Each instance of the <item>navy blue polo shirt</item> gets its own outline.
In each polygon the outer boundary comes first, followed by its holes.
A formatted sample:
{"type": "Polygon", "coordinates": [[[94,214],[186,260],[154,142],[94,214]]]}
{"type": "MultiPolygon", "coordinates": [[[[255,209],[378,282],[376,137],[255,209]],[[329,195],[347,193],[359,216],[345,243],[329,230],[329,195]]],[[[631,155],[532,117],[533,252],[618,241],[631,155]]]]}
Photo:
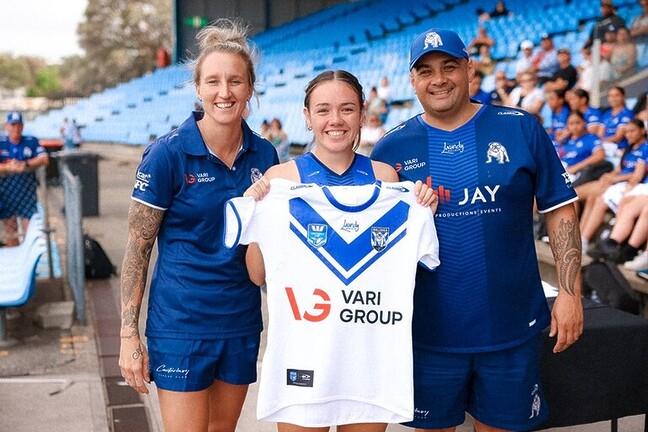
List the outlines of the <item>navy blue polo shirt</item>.
{"type": "Polygon", "coordinates": [[[196,123],[203,113],[194,112],[179,128],[161,137],[147,147],[137,171],[132,197],[136,201],[165,212],[158,235],[158,258],[153,273],[150,291],[146,335],[152,337],[202,339],[236,337],[254,334],[262,329],[260,290],[249,279],[244,260],[245,248],[230,250],[223,246],[224,204],[227,200],[239,196],[271,166],[279,162],[273,145],[255,133],[243,122],[244,143],[231,169],[208,151],[196,123]]]}

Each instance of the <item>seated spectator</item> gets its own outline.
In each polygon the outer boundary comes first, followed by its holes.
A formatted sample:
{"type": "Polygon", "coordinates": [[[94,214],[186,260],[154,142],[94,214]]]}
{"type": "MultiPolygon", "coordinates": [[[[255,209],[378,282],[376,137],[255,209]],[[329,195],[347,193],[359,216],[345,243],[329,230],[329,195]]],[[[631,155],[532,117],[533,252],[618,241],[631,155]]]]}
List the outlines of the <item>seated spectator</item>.
{"type": "Polygon", "coordinates": [[[534,44],[529,40],[524,40],[520,45],[520,56],[516,62],[515,65],[516,78],[520,76],[522,73],[531,71],[533,66],[533,52],[534,44]]]}
{"type": "Polygon", "coordinates": [[[480,25],[490,20],[491,18],[488,12],[481,8],[476,8],[476,13],[478,17],[478,25],[480,25]]]}
{"type": "Polygon", "coordinates": [[[496,62],[492,58],[490,52],[490,47],[483,45],[480,48],[480,55],[473,58],[476,71],[481,71],[485,76],[493,73],[496,66],[496,62]]]}
{"type": "Polygon", "coordinates": [[[639,0],[639,4],[641,7],[641,14],[635,17],[632,21],[630,28],[630,34],[631,36],[637,44],[648,44],[648,0],[639,0]]]}
{"type": "Polygon", "coordinates": [[[486,92],[481,88],[484,76],[484,73],[476,69],[474,79],[469,83],[469,94],[471,98],[483,104],[488,105],[492,103],[491,93],[486,92]]]}
{"type": "Polygon", "coordinates": [[[601,118],[602,128],[599,128],[599,136],[602,140],[608,158],[613,160],[617,158],[621,150],[625,149],[627,145],[627,141],[625,137],[625,127],[633,117],[632,111],[626,107],[625,90],[619,86],[613,86],[608,91],[607,97],[610,108],[602,114],[601,118]]]}
{"type": "Polygon", "coordinates": [[[376,142],[386,133],[380,116],[375,113],[369,113],[367,120],[360,131],[360,143],[357,152],[364,155],[369,156],[374,147],[376,142]]]}
{"type": "Polygon", "coordinates": [[[545,102],[544,93],[537,85],[537,81],[535,75],[529,72],[521,75],[519,83],[508,95],[498,89],[498,94],[501,98],[504,106],[520,108],[534,115],[539,116],[545,102]]]}
{"type": "Polygon", "coordinates": [[[386,102],[378,96],[377,87],[373,86],[375,87],[371,87],[369,94],[365,103],[366,104],[367,116],[374,112],[380,116],[383,123],[386,121],[388,110],[386,102]]]}
{"type": "Polygon", "coordinates": [[[491,18],[494,18],[504,16],[509,16],[513,13],[507,9],[504,1],[500,0],[496,2],[496,4],[494,9],[489,14],[491,18]]]}
{"type": "Polygon", "coordinates": [[[539,85],[542,86],[547,81],[551,79],[559,67],[557,52],[554,46],[553,39],[547,34],[543,34],[541,41],[541,49],[535,53],[532,62],[532,68],[536,75],[539,85]]]}
{"type": "Polygon", "coordinates": [[[471,56],[476,56],[481,55],[481,47],[484,46],[488,47],[489,49],[495,45],[496,41],[488,35],[487,30],[485,26],[478,26],[478,33],[471,41],[467,47],[468,53],[471,56]]]}
{"type": "Polygon", "coordinates": [[[617,30],[617,36],[615,44],[613,44],[610,56],[610,61],[612,68],[612,80],[618,80],[636,71],[637,55],[637,49],[635,44],[631,37],[628,29],[624,27],[617,30]]]}
{"type": "Polygon", "coordinates": [[[599,131],[603,126],[601,122],[601,114],[598,108],[592,107],[589,103],[589,93],[585,90],[581,88],[574,88],[566,93],[566,97],[565,98],[569,105],[571,110],[580,112],[583,116],[586,123],[587,131],[592,134],[599,135],[599,131]]]}
{"type": "Polygon", "coordinates": [[[380,81],[377,90],[378,97],[385,101],[386,105],[389,107],[392,101],[391,89],[389,84],[389,80],[387,76],[383,76],[380,81]]]}
{"type": "Polygon", "coordinates": [[[611,163],[605,159],[605,153],[600,140],[596,135],[587,132],[584,117],[579,111],[574,111],[569,114],[567,125],[567,138],[563,143],[559,143],[557,147],[558,154],[571,180],[574,187],[599,179],[604,173],[612,171],[613,167],[611,163]]]}
{"type": "MultiPolygon", "coordinates": [[[[583,56],[583,60],[577,68],[579,78],[578,79],[574,87],[576,88],[580,88],[588,92],[591,92],[593,88],[593,75],[594,71],[593,68],[591,48],[583,48],[581,51],[583,56]]],[[[601,57],[598,69],[597,69],[599,85],[609,82],[611,78],[611,66],[607,57],[601,57]]]]}
{"type": "Polygon", "coordinates": [[[592,28],[590,35],[582,48],[590,48],[594,39],[598,39],[603,40],[606,31],[611,30],[615,32],[622,27],[626,27],[625,20],[617,14],[612,0],[601,0],[600,8],[601,14],[596,23],[592,28]]]}
{"type": "Polygon", "coordinates": [[[578,77],[578,73],[575,67],[571,63],[571,54],[569,48],[560,48],[558,51],[558,58],[559,68],[545,84],[545,91],[560,90],[564,92],[573,88],[577,81],[578,77]]]}
{"type": "Polygon", "coordinates": [[[264,138],[268,140],[270,140],[269,136],[270,132],[270,124],[267,119],[264,119],[261,124],[260,130],[259,134],[264,138]]]}
{"type": "Polygon", "coordinates": [[[565,102],[565,92],[562,90],[554,90],[550,91],[545,91],[547,103],[551,111],[551,125],[547,131],[555,146],[559,143],[563,142],[568,136],[567,125],[568,118],[570,111],[569,105],[565,102]]]}
{"type": "Polygon", "coordinates": [[[615,218],[616,219],[609,237],[596,244],[594,248],[588,254],[598,259],[605,259],[618,264],[627,263],[624,267],[635,271],[648,268],[648,252],[645,248],[648,237],[648,191],[646,182],[636,186],[621,199],[615,218]],[[644,253],[637,255],[642,248],[644,253]]]}
{"type": "Polygon", "coordinates": [[[579,198],[576,203],[583,207],[580,225],[583,244],[583,251],[586,251],[589,244],[603,222],[607,211],[611,210],[616,213],[621,198],[636,186],[646,180],[646,159],[648,159],[648,144],[646,140],[646,131],[641,121],[634,119],[626,125],[625,132],[628,143],[619,163],[612,172],[604,174],[596,181],[590,182],[575,188],[579,198]]]}
{"type": "Polygon", "coordinates": [[[510,81],[506,75],[506,72],[502,70],[503,71],[497,71],[494,76],[495,88],[491,93],[491,100],[493,105],[504,105],[502,98],[499,94],[509,95],[511,91],[515,88],[515,81],[511,80],[510,81]]]}
{"type": "Polygon", "coordinates": [[[268,132],[268,140],[272,143],[276,150],[279,158],[280,162],[284,162],[290,159],[290,144],[288,140],[288,136],[282,128],[282,122],[277,118],[273,118],[270,123],[270,126],[268,132]]]}

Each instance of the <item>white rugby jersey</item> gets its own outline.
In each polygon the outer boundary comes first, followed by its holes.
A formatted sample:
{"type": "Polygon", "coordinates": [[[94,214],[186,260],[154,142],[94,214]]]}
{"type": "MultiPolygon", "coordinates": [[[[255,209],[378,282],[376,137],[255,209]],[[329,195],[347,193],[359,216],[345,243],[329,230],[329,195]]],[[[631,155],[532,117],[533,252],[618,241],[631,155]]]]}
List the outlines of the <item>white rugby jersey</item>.
{"type": "Polygon", "coordinates": [[[290,423],[310,427],[371,422],[397,423],[412,420],[413,407],[411,322],[413,305],[413,293],[417,262],[432,270],[438,265],[438,244],[432,211],[416,203],[412,182],[382,183],[360,186],[319,186],[272,179],[270,193],[258,203],[249,197],[231,199],[226,206],[225,246],[257,242],[264,256],[269,317],[267,348],[263,360],[257,410],[259,420],[290,423]]]}

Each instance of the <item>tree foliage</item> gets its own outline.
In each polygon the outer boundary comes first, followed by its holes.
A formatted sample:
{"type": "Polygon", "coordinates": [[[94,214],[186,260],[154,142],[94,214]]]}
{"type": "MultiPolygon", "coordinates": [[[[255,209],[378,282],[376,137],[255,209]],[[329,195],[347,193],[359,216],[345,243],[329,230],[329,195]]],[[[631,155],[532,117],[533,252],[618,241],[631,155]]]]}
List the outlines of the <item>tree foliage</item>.
{"type": "Polygon", "coordinates": [[[81,94],[89,94],[151,72],[156,66],[156,52],[159,47],[169,48],[171,39],[171,9],[170,0],[89,0],[85,13],[85,19],[78,27],[79,43],[85,54],[81,59],[69,59],[75,65],[64,69],[73,75],[81,94]]]}

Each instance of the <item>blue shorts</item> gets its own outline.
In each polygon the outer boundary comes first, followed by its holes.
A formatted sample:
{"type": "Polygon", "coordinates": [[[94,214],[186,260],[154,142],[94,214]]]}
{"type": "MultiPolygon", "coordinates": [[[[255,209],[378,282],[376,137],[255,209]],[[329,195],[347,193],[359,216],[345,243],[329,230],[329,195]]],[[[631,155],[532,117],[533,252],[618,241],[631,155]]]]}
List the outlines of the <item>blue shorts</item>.
{"type": "Polygon", "coordinates": [[[489,426],[510,430],[523,431],[535,428],[547,419],[548,413],[542,389],[540,373],[540,353],[542,338],[540,334],[519,345],[502,351],[474,353],[456,353],[436,352],[414,349],[414,379],[415,409],[413,421],[404,424],[411,427],[430,429],[455,427],[465,422],[465,412],[469,412],[474,418],[489,426]]]}
{"type": "Polygon", "coordinates": [[[223,339],[205,340],[190,340],[151,337],[147,339],[147,347],[150,359],[150,368],[151,378],[159,389],[183,392],[204,390],[211,386],[216,379],[233,385],[243,385],[255,382],[257,378],[257,360],[260,342],[260,333],[250,336],[223,339]]]}

